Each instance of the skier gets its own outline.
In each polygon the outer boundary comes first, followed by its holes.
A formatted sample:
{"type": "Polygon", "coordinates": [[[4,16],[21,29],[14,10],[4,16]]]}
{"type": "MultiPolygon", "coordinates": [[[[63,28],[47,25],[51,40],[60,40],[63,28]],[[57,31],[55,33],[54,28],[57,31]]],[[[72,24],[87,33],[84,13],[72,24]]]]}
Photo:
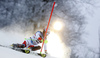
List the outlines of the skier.
{"type": "MultiPolygon", "coordinates": [[[[39,50],[41,48],[38,44],[43,42],[44,36],[46,31],[46,27],[44,30],[43,28],[43,32],[39,31],[36,32],[35,35],[31,36],[33,37],[28,38],[21,44],[13,44],[13,48],[17,47],[18,48],[25,48],[25,47],[32,50],[32,51],[39,50]]],[[[47,49],[46,45],[47,41],[47,37],[50,33],[50,29],[48,29],[46,35],[46,37],[44,43],[44,48],[46,55],[47,53],[47,49]]]]}

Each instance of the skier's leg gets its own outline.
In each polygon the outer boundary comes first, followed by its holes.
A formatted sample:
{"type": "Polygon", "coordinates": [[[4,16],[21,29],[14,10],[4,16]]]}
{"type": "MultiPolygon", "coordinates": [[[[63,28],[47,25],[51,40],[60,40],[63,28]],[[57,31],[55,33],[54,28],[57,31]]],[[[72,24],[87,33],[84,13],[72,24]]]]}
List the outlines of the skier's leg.
{"type": "Polygon", "coordinates": [[[25,40],[22,44],[26,47],[26,42],[25,40]]]}
{"type": "Polygon", "coordinates": [[[21,48],[25,48],[25,45],[21,44],[17,44],[19,45],[16,47],[21,48]]]}
{"type": "Polygon", "coordinates": [[[21,44],[16,44],[15,46],[18,48],[25,48],[26,46],[26,41],[25,41],[21,44]]]}
{"type": "Polygon", "coordinates": [[[21,44],[12,44],[13,48],[25,48],[26,46],[26,41],[25,41],[21,44]]]}
{"type": "Polygon", "coordinates": [[[24,48],[26,46],[22,44],[12,44],[13,46],[13,48],[24,48]]]}
{"type": "Polygon", "coordinates": [[[34,51],[41,49],[41,47],[39,46],[35,46],[37,47],[30,47],[31,50],[34,51]]]}

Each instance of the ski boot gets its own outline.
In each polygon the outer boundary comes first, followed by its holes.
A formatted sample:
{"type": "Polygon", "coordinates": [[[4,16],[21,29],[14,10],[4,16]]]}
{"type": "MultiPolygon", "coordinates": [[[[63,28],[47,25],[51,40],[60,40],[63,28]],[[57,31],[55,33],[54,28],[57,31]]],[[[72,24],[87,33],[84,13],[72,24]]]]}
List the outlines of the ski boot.
{"type": "Polygon", "coordinates": [[[38,55],[44,58],[46,57],[46,54],[44,54],[38,53],[38,55]]]}

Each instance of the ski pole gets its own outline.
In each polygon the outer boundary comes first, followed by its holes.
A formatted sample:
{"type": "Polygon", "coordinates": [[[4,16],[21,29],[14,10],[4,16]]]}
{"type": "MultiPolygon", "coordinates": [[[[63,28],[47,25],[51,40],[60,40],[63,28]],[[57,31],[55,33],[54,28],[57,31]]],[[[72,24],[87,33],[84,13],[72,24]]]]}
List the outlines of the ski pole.
{"type": "Polygon", "coordinates": [[[52,15],[55,3],[54,1],[52,9],[50,16],[48,23],[45,34],[42,45],[40,52],[41,55],[42,51],[45,39],[46,35],[49,25],[52,15]]]}

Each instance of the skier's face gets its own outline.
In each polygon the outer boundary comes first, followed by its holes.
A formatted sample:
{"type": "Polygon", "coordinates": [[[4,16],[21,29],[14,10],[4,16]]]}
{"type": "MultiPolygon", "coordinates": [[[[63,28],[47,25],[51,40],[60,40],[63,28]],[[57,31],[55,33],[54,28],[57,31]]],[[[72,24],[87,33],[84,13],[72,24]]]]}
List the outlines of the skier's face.
{"type": "MultiPolygon", "coordinates": [[[[43,35],[45,36],[45,32],[43,35]]],[[[46,36],[48,36],[47,33],[46,36]]]]}

